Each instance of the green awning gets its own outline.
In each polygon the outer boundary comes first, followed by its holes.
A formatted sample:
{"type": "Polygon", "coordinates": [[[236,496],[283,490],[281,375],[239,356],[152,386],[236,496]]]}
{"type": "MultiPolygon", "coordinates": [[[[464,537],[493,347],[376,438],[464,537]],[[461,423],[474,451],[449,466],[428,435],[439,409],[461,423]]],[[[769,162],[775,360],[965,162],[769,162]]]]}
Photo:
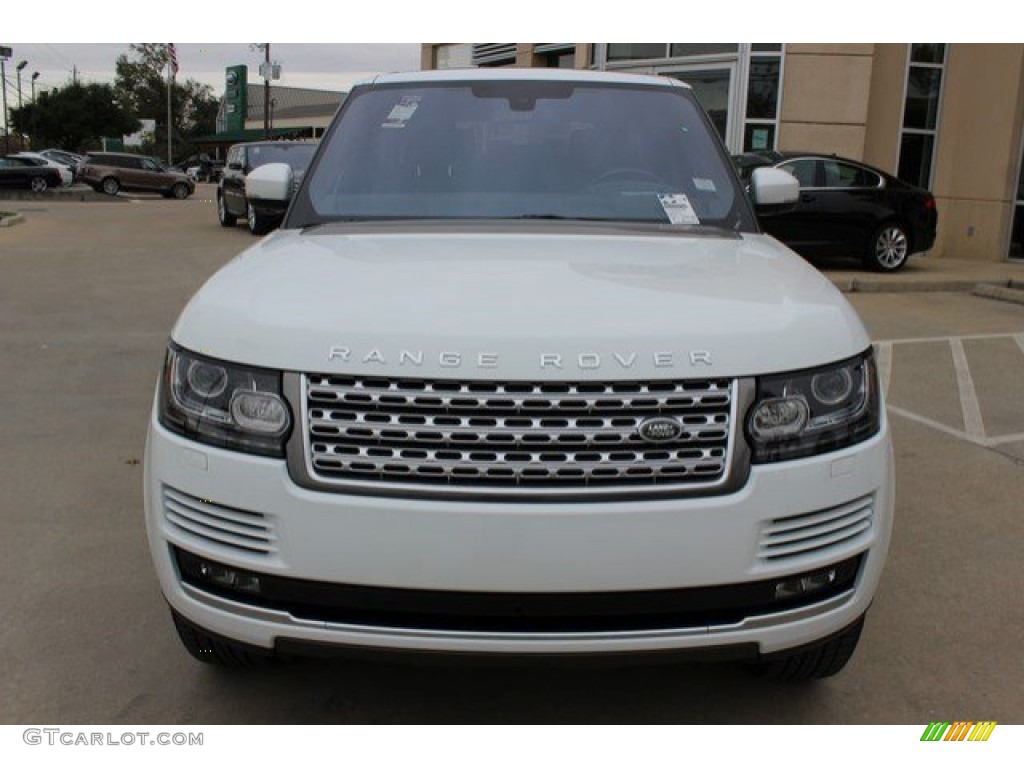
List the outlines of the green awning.
{"type": "MultiPolygon", "coordinates": [[[[254,128],[229,131],[202,136],[191,139],[192,143],[234,143],[258,141],[266,137],[267,133],[261,128],[254,128]]],[[[313,126],[297,126],[293,127],[272,128],[269,132],[270,138],[288,137],[297,133],[312,134],[313,126]]]]}

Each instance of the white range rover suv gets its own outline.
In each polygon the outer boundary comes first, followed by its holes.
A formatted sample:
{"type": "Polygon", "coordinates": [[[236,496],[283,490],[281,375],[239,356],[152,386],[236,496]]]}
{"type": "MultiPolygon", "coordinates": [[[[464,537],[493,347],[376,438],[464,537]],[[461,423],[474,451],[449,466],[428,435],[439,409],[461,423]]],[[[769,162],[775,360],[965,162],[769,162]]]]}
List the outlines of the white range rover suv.
{"type": "Polygon", "coordinates": [[[821,678],[841,670],[854,650],[887,556],[894,506],[891,444],[869,338],[848,302],[816,270],[758,229],[752,205],[786,204],[799,194],[795,180],[775,168],[755,171],[747,197],[713,128],[686,85],[664,77],[513,69],[414,73],[380,77],[353,88],[294,194],[288,165],[267,165],[250,175],[250,195],[292,201],[281,228],[217,272],[187,305],[172,332],[152,414],[146,451],[145,508],[152,557],[179,636],[200,661],[241,666],[275,655],[353,649],[532,655],[665,653],[749,660],[783,678],[821,678]]]}

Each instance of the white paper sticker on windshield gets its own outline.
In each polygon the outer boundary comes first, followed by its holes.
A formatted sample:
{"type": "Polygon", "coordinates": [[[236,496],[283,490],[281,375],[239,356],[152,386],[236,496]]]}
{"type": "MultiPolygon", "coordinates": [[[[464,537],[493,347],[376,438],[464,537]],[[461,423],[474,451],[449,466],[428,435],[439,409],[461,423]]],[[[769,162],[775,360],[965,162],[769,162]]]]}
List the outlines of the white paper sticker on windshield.
{"type": "Polygon", "coordinates": [[[403,98],[400,102],[393,107],[382,126],[388,128],[404,128],[406,124],[414,115],[419,105],[419,100],[414,98],[403,98]]]}
{"type": "Polygon", "coordinates": [[[658,197],[663,209],[671,224],[696,225],[700,222],[689,201],[685,194],[660,194],[658,197]]]}
{"type": "Polygon", "coordinates": [[[705,178],[695,178],[693,180],[694,185],[697,190],[710,192],[714,192],[717,190],[713,180],[705,178]]]}

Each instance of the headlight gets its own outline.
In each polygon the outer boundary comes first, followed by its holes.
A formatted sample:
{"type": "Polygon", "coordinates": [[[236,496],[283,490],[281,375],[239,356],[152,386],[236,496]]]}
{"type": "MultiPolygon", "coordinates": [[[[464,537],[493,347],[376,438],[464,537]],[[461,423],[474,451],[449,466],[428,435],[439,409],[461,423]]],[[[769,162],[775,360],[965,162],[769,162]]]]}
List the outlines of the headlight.
{"type": "Polygon", "coordinates": [[[880,403],[875,365],[870,351],[856,358],[818,369],[762,377],[758,379],[756,400],[749,412],[746,423],[754,463],[767,463],[803,457],[835,450],[864,441],[880,430],[880,403]]]}
{"type": "Polygon", "coordinates": [[[291,413],[281,394],[281,373],[272,371],[241,366],[190,353],[172,344],[168,349],[159,394],[159,421],[167,429],[196,441],[223,448],[274,457],[284,456],[284,444],[291,426],[291,413]]]}

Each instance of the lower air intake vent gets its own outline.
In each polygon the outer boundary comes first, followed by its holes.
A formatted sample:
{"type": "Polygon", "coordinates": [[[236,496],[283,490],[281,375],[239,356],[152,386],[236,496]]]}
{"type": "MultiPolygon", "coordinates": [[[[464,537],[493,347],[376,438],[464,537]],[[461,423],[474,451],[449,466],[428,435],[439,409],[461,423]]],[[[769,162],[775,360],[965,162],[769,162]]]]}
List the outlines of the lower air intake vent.
{"type": "Polygon", "coordinates": [[[760,542],[759,557],[766,560],[775,561],[830,549],[846,548],[853,541],[863,537],[871,528],[873,517],[873,497],[868,496],[843,505],[815,512],[775,519],[764,530],[760,542]]]}
{"type": "Polygon", "coordinates": [[[274,554],[277,550],[277,539],[271,520],[261,513],[242,510],[223,506],[165,487],[163,491],[163,502],[165,518],[172,528],[211,543],[252,554],[274,554]]]}

